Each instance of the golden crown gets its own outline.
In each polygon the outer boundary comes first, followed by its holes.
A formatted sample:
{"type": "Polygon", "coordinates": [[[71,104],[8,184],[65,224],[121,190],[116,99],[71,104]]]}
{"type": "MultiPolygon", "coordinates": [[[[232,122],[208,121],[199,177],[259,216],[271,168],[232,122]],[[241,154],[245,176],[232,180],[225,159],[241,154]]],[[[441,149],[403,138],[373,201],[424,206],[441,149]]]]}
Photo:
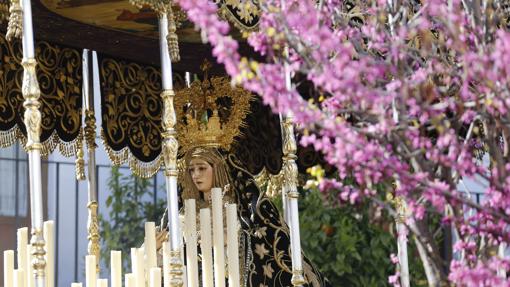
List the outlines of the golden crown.
{"type": "Polygon", "coordinates": [[[196,80],[187,88],[177,91],[174,99],[177,119],[176,129],[180,147],[180,154],[184,154],[191,149],[198,146],[222,148],[226,150],[230,150],[231,145],[234,141],[235,137],[242,135],[240,130],[244,125],[244,120],[250,108],[251,93],[239,87],[233,87],[229,79],[225,77],[208,77],[208,71],[210,64],[206,61],[201,67],[204,72],[204,81],[196,80]]]}

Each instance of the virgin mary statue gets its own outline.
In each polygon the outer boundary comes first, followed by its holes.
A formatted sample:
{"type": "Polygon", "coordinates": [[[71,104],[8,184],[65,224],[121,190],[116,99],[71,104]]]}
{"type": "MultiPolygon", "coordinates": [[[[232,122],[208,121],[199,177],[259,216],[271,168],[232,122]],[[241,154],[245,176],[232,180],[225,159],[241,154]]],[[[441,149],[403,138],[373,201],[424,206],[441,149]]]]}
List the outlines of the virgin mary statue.
{"type": "MultiPolygon", "coordinates": [[[[292,270],[290,251],[290,243],[289,230],[272,201],[260,193],[252,175],[244,168],[234,155],[219,148],[198,146],[190,150],[184,157],[186,169],[183,174],[181,185],[183,189],[182,199],[195,199],[199,208],[211,207],[211,188],[216,187],[222,187],[225,191],[223,198],[224,202],[236,203],[238,208],[238,218],[241,226],[240,241],[240,273],[241,281],[240,286],[291,286],[292,270]]],[[[303,270],[306,283],[302,286],[330,286],[304,255],[303,257],[303,270]]]]}
{"type": "MultiPolygon", "coordinates": [[[[188,88],[176,93],[175,103],[178,122],[177,129],[180,148],[180,170],[179,174],[180,200],[195,199],[197,209],[211,207],[211,189],[216,187],[223,188],[223,203],[237,203],[237,214],[240,227],[239,241],[240,251],[239,269],[241,280],[239,286],[261,287],[282,286],[291,286],[292,270],[289,229],[274,203],[262,193],[256,183],[252,174],[246,170],[230,149],[235,137],[240,136],[239,130],[249,109],[251,93],[239,88],[232,88],[227,78],[213,78],[202,82],[196,81],[188,88]]],[[[306,282],[303,286],[331,286],[313,265],[303,254],[303,275],[306,282]]]]}

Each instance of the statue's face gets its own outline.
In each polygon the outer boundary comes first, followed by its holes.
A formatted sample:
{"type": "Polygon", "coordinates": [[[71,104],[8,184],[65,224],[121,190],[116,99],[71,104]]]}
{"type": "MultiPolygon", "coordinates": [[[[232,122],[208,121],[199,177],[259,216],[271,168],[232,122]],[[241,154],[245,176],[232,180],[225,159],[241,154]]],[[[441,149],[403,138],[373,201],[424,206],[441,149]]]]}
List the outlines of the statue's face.
{"type": "Polygon", "coordinates": [[[189,172],[193,182],[197,188],[201,192],[210,192],[213,186],[213,169],[211,165],[207,162],[201,159],[196,158],[191,160],[189,165],[188,172],[189,172]]]}

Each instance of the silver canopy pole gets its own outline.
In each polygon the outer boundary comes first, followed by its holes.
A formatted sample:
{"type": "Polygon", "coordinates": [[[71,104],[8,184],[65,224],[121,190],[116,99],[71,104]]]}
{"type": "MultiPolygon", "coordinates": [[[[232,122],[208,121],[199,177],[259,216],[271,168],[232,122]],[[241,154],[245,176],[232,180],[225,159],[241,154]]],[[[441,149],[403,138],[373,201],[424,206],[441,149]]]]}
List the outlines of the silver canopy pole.
{"type": "Polygon", "coordinates": [[[291,283],[295,286],[302,286],[305,282],[303,275],[301,250],[298,205],[299,194],[297,190],[297,181],[298,171],[296,161],[296,143],[294,135],[294,130],[292,122],[292,116],[289,112],[284,118],[282,124],[283,130],[282,130],[284,141],[283,145],[284,159],[283,167],[284,171],[284,186],[282,191],[286,204],[286,209],[285,214],[289,217],[287,223],[289,224],[290,232],[291,246],[292,274],[293,272],[291,283]]]}
{"type": "MultiPolygon", "coordinates": [[[[83,99],[85,115],[85,126],[84,130],[87,147],[88,187],[88,201],[87,205],[88,211],[87,229],[88,235],[88,254],[96,256],[96,272],[99,273],[100,251],[100,243],[99,224],[97,212],[98,210],[98,206],[96,184],[96,165],[95,150],[97,146],[95,142],[96,132],[96,122],[94,110],[94,93],[90,93],[89,66],[90,62],[89,57],[90,54],[88,49],[84,49],[83,52],[82,62],[83,74],[83,99]]],[[[93,70],[93,74],[98,73],[97,56],[94,52],[93,70]]],[[[93,77],[92,81],[96,81],[96,77],[93,77]]]]}
{"type": "Polygon", "coordinates": [[[22,87],[22,92],[24,99],[23,105],[25,109],[24,116],[24,122],[27,132],[27,142],[26,146],[29,154],[30,198],[32,228],[31,233],[32,254],[33,258],[32,263],[32,269],[34,273],[36,287],[44,287],[46,283],[45,280],[45,242],[43,236],[43,203],[41,177],[41,152],[42,146],[40,142],[41,126],[41,113],[39,109],[41,104],[39,103],[40,91],[36,74],[36,63],[34,49],[31,4],[31,0],[23,0],[21,3],[23,19],[23,35],[22,39],[23,51],[23,56],[22,65],[24,69],[22,87]]]}
{"type": "Polygon", "coordinates": [[[162,73],[162,82],[163,90],[161,94],[163,102],[163,112],[162,119],[163,131],[162,138],[163,136],[162,151],[164,160],[167,195],[168,214],[170,238],[170,266],[169,270],[171,279],[170,283],[172,287],[183,285],[183,264],[181,258],[182,235],[181,233],[178,209],[177,178],[178,173],[177,166],[177,157],[178,145],[175,128],[176,118],[174,106],[173,102],[175,94],[173,90],[171,61],[168,49],[167,39],[168,31],[168,19],[166,13],[161,13],[159,19],[160,43],[160,50],[162,73]]]}
{"type": "MultiPolygon", "coordinates": [[[[298,169],[295,161],[297,158],[296,154],[297,150],[297,146],[294,131],[292,112],[288,112],[284,117],[282,123],[283,150],[284,158],[283,166],[284,174],[284,184],[283,188],[284,198],[288,212],[288,222],[290,230],[291,249],[292,269],[292,276],[291,283],[295,286],[301,286],[306,282],[303,276],[300,236],[298,204],[299,194],[297,190],[298,169]]],[[[289,92],[292,87],[290,71],[287,63],[285,63],[285,76],[286,88],[289,92]]],[[[288,47],[286,47],[285,52],[288,56],[288,47]]]]}

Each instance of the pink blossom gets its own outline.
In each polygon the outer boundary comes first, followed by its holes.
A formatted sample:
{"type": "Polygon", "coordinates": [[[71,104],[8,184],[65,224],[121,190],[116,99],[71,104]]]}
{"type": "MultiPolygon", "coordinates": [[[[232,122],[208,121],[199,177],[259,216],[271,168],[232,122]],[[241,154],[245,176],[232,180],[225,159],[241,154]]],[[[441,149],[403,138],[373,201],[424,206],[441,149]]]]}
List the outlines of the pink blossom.
{"type": "MultiPolygon", "coordinates": [[[[217,17],[215,4],[207,0],[177,0],[192,22],[204,32],[213,48],[213,54],[236,83],[257,94],[276,112],[293,114],[296,125],[309,134],[301,138],[301,145],[314,147],[337,172],[333,178],[324,179],[319,186],[323,192],[339,191],[337,199],[340,203],[353,204],[377,198],[379,189],[385,193],[392,192],[406,200],[411,220],[422,220],[431,212],[444,215],[442,222],[453,225],[459,232],[460,238],[455,247],[466,254],[465,261],[452,261],[448,279],[459,286],[508,286],[508,281],[497,276],[497,269],[507,269],[508,263],[495,257],[485,258],[476,254],[482,238],[493,248],[502,242],[510,243],[510,166],[507,162],[509,145],[500,139],[510,133],[510,121],[507,116],[510,105],[510,32],[493,25],[488,32],[473,19],[460,0],[429,0],[407,21],[379,23],[381,19],[389,19],[389,1],[358,1],[364,23],[353,23],[348,13],[342,13],[343,1],[325,1],[320,11],[313,0],[288,0],[282,8],[281,2],[274,0],[260,1],[262,12],[258,31],[250,35],[248,41],[255,51],[268,57],[266,61],[252,65],[238,53],[238,43],[228,35],[229,25],[217,17]],[[458,189],[459,179],[478,178],[483,182],[484,200],[476,202],[458,189]],[[299,85],[308,87],[324,97],[321,103],[308,103],[298,91],[299,85]],[[491,163],[490,167],[481,163],[476,155],[487,151],[491,163]],[[285,83],[285,69],[294,76],[294,86],[288,88],[285,83]],[[452,209],[464,211],[464,215],[446,214],[452,209]],[[283,56],[282,47],[289,47],[289,56],[283,56]]],[[[389,278],[391,284],[398,284],[398,274],[389,278]]]]}

